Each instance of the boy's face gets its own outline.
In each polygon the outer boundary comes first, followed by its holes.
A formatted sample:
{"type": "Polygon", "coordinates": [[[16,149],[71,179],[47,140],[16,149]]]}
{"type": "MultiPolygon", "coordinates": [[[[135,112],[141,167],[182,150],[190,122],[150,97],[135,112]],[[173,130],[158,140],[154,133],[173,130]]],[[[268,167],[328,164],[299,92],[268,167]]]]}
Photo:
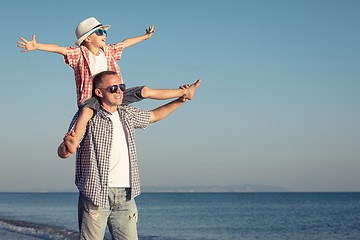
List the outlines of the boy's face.
{"type": "Polygon", "coordinates": [[[104,34],[101,36],[99,36],[96,32],[92,34],[88,37],[89,42],[88,40],[87,44],[93,46],[91,47],[95,47],[100,48],[105,47],[106,43],[106,33],[102,33],[104,34]]]}

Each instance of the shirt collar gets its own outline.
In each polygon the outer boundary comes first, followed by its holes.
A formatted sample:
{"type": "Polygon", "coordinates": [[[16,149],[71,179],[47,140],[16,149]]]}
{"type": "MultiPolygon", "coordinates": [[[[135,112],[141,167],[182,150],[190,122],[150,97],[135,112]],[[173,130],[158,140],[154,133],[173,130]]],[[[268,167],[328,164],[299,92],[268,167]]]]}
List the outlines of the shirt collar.
{"type": "Polygon", "coordinates": [[[106,118],[110,115],[112,114],[109,112],[100,104],[99,114],[104,118],[106,118]]]}
{"type": "MultiPolygon", "coordinates": [[[[100,104],[99,114],[103,117],[105,118],[109,117],[110,114],[111,116],[111,113],[109,112],[100,104]]],[[[119,105],[117,109],[118,112],[125,110],[126,106],[125,108],[126,105],[119,105]]]]}

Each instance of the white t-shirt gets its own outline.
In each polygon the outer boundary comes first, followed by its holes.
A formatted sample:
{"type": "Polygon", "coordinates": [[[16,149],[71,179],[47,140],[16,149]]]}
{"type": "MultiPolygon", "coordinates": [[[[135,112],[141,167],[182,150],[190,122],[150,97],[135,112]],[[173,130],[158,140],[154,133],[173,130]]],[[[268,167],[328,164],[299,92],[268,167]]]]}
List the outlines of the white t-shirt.
{"type": "Polygon", "coordinates": [[[109,165],[109,187],[126,187],[124,188],[130,187],[130,170],[128,149],[128,145],[127,140],[124,129],[119,117],[119,113],[116,112],[109,116],[113,124],[113,134],[112,147],[110,152],[109,165]]]}
{"type": "Polygon", "coordinates": [[[89,51],[89,58],[90,62],[89,67],[90,67],[91,77],[92,77],[99,73],[103,71],[107,71],[108,68],[106,59],[105,54],[101,48],[99,56],[96,56],[89,51]]]}

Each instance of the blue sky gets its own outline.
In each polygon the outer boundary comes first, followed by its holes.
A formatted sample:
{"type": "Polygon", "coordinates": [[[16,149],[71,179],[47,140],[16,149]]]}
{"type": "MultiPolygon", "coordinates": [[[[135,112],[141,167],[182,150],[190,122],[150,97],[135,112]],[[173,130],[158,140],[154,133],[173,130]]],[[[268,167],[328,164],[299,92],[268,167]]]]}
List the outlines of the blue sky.
{"type": "MultiPolygon", "coordinates": [[[[22,36],[30,40],[34,33],[38,42],[74,46],[76,25],[92,15],[102,23],[111,25],[106,43],[113,43],[144,34],[146,27],[154,23],[156,32],[151,39],[126,49],[119,64],[124,80],[128,86],[146,85],[153,88],[176,88],[182,84],[194,82],[198,77],[203,80],[196,96],[167,118],[150,126],[144,131],[137,131],[137,144],[142,186],[168,186],[262,184],[283,186],[293,191],[360,191],[360,145],[360,106],[360,67],[359,1],[333,1],[323,0],[287,1],[283,0],[265,1],[138,1],[134,3],[127,1],[90,1],[21,1],[1,3],[0,18],[4,25],[1,41],[3,56],[2,64],[1,127],[0,148],[1,154],[0,191],[52,191],[75,190],[74,183],[75,157],[63,161],[57,157],[56,150],[77,108],[73,70],[64,64],[60,55],[37,51],[21,53],[15,42],[22,36]]],[[[150,110],[168,101],[146,100],[134,106],[150,110]]]]}

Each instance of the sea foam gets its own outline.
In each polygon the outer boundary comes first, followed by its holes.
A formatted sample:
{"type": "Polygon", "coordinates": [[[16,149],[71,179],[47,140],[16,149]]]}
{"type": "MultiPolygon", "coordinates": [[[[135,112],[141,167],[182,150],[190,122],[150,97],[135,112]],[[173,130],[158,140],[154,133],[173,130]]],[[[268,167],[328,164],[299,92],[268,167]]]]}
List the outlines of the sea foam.
{"type": "Polygon", "coordinates": [[[75,232],[59,228],[51,226],[40,224],[14,220],[0,219],[0,228],[8,231],[29,236],[36,237],[43,239],[54,240],[73,240],[78,239],[79,235],[75,232]]]}

